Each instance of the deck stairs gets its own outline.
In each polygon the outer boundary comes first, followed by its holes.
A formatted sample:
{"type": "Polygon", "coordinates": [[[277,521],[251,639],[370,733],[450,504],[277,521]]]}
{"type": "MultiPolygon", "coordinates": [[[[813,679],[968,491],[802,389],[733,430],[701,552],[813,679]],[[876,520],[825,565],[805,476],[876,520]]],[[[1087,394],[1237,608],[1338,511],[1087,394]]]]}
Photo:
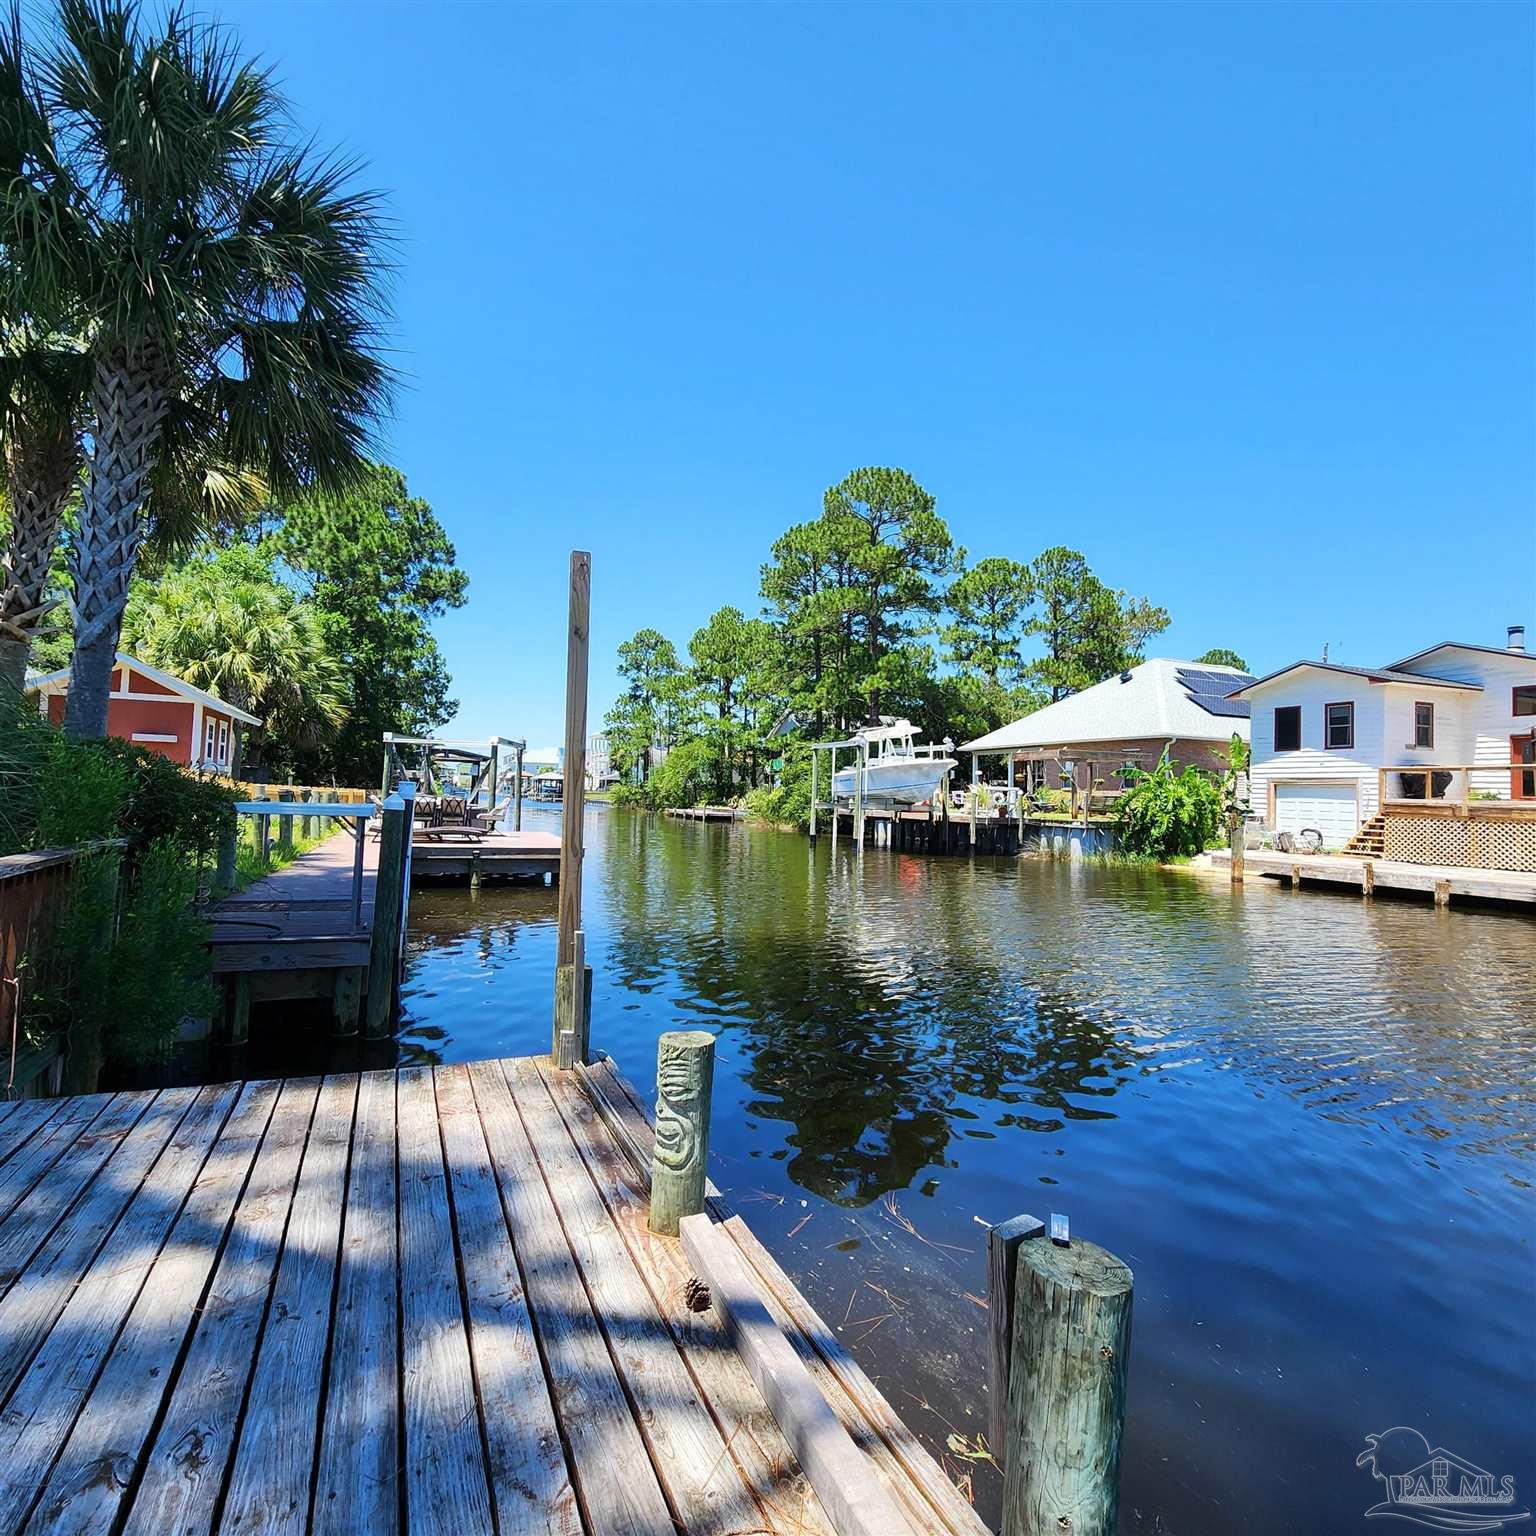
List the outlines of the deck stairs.
{"type": "Polygon", "coordinates": [[[1382,858],[1384,853],[1385,815],[1379,812],[1366,822],[1344,847],[1343,853],[1373,858],[1382,858]]]}

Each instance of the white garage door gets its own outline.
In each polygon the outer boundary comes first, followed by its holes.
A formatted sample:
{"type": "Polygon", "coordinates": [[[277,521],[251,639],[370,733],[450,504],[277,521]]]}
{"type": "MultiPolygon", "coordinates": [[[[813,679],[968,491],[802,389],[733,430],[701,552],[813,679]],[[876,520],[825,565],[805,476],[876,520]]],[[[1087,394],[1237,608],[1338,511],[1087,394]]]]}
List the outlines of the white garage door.
{"type": "Polygon", "coordinates": [[[1280,783],[1276,785],[1276,829],[1294,833],[1310,827],[1322,833],[1324,847],[1340,848],[1358,831],[1357,789],[1354,784],[1329,785],[1280,783]]]}

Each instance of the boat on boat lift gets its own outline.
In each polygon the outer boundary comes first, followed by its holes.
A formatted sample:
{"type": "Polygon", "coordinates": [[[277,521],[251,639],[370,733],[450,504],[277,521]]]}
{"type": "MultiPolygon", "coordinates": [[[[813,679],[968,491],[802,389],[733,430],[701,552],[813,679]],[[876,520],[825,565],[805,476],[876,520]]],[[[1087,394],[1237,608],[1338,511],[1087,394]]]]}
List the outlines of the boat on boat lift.
{"type": "Polygon", "coordinates": [[[913,805],[933,798],[945,778],[957,765],[950,739],[940,744],[918,744],[916,727],[906,719],[883,719],[881,724],[854,733],[849,743],[860,748],[860,764],[838,769],[833,778],[834,796],[853,798],[862,772],[862,795],[867,802],[913,805]]]}

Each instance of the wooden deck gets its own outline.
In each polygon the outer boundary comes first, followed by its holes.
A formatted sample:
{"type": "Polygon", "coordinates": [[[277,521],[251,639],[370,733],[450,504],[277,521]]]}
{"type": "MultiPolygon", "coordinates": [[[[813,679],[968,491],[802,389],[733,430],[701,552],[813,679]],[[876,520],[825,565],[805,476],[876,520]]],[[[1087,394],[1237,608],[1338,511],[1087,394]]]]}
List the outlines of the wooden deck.
{"type": "Polygon", "coordinates": [[[308,966],[324,967],[366,965],[378,852],[376,840],[364,838],[363,922],[354,928],[352,907],[355,846],[351,832],[339,830],[321,844],[216,905],[211,915],[214,926],[212,944],[214,972],[294,970],[308,966]]]}
{"type": "MultiPolygon", "coordinates": [[[[1246,873],[1290,881],[1291,885],[1346,886],[1365,891],[1369,880],[1377,891],[1395,890],[1427,896],[1442,904],[1457,898],[1536,905],[1536,874],[1513,871],[1411,863],[1350,855],[1319,854],[1311,855],[1249,850],[1243,855],[1246,873]]],[[[1212,855],[1212,864],[1225,870],[1230,866],[1230,854],[1219,852],[1212,855]]]]}
{"type": "MultiPolygon", "coordinates": [[[[609,1064],[563,1073],[527,1058],[448,1067],[0,1104],[0,1532],[175,1533],[561,1533],[565,1536],[827,1535],[833,1527],[712,1307],[698,1297],[682,1247],[645,1229],[649,1124],[609,1064]]],[[[751,1234],[715,1202],[714,1213],[790,1343],[912,1535],[980,1536],[983,1526],[751,1234]]]]}
{"type": "Polygon", "coordinates": [[[504,879],[541,879],[548,875],[558,880],[560,864],[560,837],[551,833],[529,830],[492,832],[477,840],[449,835],[436,837],[418,828],[413,839],[411,853],[413,881],[431,880],[504,879]]]}

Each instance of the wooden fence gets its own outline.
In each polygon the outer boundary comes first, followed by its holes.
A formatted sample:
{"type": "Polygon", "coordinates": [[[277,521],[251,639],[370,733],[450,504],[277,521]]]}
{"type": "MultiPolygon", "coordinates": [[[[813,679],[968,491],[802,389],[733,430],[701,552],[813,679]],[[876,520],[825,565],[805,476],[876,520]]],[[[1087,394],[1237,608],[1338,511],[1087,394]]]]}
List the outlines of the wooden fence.
{"type": "Polygon", "coordinates": [[[71,893],[77,848],[63,848],[0,857],[0,1053],[0,1097],[25,1096],[30,1093],[58,1091],[62,1060],[58,1040],[28,1046],[23,1042],[29,957],[36,963],[35,943],[44,942],[71,893]]]}

